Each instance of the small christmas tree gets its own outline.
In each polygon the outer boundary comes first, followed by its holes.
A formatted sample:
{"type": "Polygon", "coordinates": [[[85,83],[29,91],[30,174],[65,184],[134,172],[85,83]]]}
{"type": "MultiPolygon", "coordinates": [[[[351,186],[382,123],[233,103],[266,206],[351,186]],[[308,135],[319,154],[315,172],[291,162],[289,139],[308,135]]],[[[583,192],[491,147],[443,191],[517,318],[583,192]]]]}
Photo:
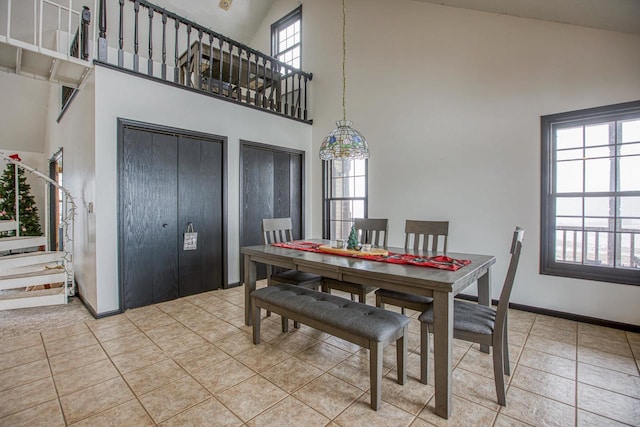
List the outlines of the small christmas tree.
{"type": "Polygon", "coordinates": [[[355,229],[355,225],[353,225],[348,239],[347,245],[347,249],[358,250],[360,246],[359,243],[357,233],[355,229]]]}
{"type": "MultiPolygon", "coordinates": [[[[33,196],[30,193],[30,186],[26,181],[23,168],[18,168],[19,202],[19,219],[20,235],[25,236],[38,236],[42,235],[39,221],[38,212],[33,196]]],[[[16,165],[9,163],[0,178],[0,220],[15,220],[15,179],[16,165]]],[[[2,237],[15,236],[15,231],[8,231],[0,233],[2,237]]],[[[20,157],[16,155],[11,155],[14,159],[20,161],[20,157]]]]}

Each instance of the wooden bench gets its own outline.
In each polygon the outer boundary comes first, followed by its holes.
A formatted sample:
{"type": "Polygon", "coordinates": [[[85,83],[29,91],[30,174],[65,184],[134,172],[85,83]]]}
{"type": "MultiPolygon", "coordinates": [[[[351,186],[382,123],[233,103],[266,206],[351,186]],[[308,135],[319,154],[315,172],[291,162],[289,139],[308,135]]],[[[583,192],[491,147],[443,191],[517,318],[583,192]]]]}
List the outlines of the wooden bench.
{"type": "Polygon", "coordinates": [[[383,358],[383,348],[395,341],[397,352],[397,383],[403,385],[406,381],[407,338],[409,318],[403,315],[318,291],[287,284],[278,284],[256,290],[251,293],[251,304],[253,324],[253,344],[260,344],[260,310],[265,309],[282,316],[282,332],[288,332],[288,319],[292,319],[370,350],[370,367],[371,407],[375,410],[379,409],[381,401],[381,393],[383,358]]]}

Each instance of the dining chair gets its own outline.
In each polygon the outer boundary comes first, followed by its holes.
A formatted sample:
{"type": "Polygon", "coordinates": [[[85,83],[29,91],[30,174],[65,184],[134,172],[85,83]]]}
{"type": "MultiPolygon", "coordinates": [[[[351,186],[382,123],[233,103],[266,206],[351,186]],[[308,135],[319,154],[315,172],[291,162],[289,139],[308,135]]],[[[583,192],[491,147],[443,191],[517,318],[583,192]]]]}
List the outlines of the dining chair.
{"type": "MultiPolygon", "coordinates": [[[[493,366],[498,404],[506,406],[504,375],[510,375],[507,332],[507,322],[508,306],[523,243],[524,229],[516,226],[511,243],[511,258],[496,310],[495,308],[459,300],[454,300],[453,337],[459,339],[479,344],[493,347],[493,366]]],[[[421,323],[421,382],[427,384],[428,368],[429,331],[431,332],[433,321],[433,307],[431,306],[418,317],[421,323]]]]}
{"type": "MultiPolygon", "coordinates": [[[[267,268],[267,281],[268,285],[279,283],[286,283],[311,288],[316,290],[321,286],[322,276],[295,270],[291,270],[275,268],[269,265],[267,268]]],[[[269,218],[262,220],[262,224],[263,240],[265,245],[269,245],[273,243],[289,242],[293,240],[292,232],[293,228],[291,218],[269,218]]]]}
{"type": "MultiPolygon", "coordinates": [[[[355,229],[358,234],[358,241],[362,244],[370,244],[376,246],[386,247],[388,238],[388,219],[357,218],[353,221],[355,229]]],[[[366,303],[366,295],[377,288],[348,282],[339,281],[334,279],[325,278],[322,285],[323,291],[330,293],[331,289],[334,289],[350,293],[351,300],[355,300],[354,295],[358,295],[359,302],[366,303]]]]}
{"type": "MultiPolygon", "coordinates": [[[[421,250],[425,252],[429,251],[438,252],[441,241],[442,243],[442,252],[446,253],[449,223],[448,221],[426,221],[406,220],[405,225],[405,249],[421,250]]],[[[376,307],[384,308],[385,303],[401,307],[402,314],[404,314],[407,308],[421,312],[425,311],[432,302],[432,298],[395,291],[383,289],[376,290],[376,307]]]]}

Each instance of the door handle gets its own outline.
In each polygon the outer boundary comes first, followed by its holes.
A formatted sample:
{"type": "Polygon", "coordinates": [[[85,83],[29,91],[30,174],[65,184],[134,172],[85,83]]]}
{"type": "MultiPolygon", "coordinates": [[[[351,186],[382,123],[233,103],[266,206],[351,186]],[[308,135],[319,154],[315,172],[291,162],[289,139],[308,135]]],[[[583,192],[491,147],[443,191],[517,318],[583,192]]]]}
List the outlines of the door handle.
{"type": "Polygon", "coordinates": [[[163,228],[167,228],[168,226],[169,225],[165,223],[163,224],[162,225],[163,228]]]}

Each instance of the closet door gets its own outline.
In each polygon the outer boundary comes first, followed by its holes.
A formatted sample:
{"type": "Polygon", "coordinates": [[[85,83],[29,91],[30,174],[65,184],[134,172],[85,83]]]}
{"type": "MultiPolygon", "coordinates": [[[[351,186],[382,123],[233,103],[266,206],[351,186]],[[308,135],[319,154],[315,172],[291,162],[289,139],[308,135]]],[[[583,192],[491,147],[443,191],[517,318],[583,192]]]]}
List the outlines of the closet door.
{"type": "Polygon", "coordinates": [[[222,143],[180,136],[178,146],[178,226],[180,238],[179,257],[179,296],[185,296],[220,288],[223,284],[223,214],[222,210],[223,160],[222,143]],[[192,223],[194,230],[197,234],[197,250],[183,250],[183,235],[186,231],[188,223],[192,223]]]}
{"type": "MultiPolygon", "coordinates": [[[[291,217],[293,225],[293,239],[301,239],[303,227],[303,172],[304,156],[302,152],[255,143],[241,142],[241,246],[260,245],[264,243],[261,228],[262,218],[291,217]]],[[[263,265],[257,264],[257,277],[261,279],[266,277],[266,270],[263,265]]],[[[241,275],[244,268],[241,264],[241,275]]]]}
{"type": "Polygon", "coordinates": [[[176,298],[178,294],[178,253],[176,249],[178,242],[176,194],[177,190],[178,140],[175,136],[124,127],[122,133],[120,175],[120,219],[121,223],[120,268],[122,308],[129,309],[176,298]]]}

